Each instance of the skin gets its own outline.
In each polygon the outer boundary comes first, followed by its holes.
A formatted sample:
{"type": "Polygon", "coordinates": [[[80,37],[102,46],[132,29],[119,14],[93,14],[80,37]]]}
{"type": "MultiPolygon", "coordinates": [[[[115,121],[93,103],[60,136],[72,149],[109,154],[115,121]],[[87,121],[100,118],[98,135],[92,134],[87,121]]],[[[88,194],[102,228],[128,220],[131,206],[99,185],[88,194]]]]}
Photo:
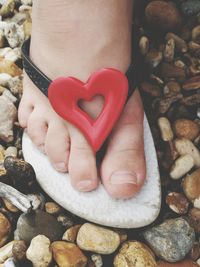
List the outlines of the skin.
{"type": "MultiPolygon", "coordinates": [[[[136,90],[127,103],[121,115],[110,136],[106,153],[98,171],[96,165],[96,155],[80,131],[57,115],[52,108],[48,100],[29,79],[24,73],[24,91],[19,110],[19,121],[22,127],[26,128],[28,134],[37,147],[46,154],[54,167],[61,172],[69,172],[72,184],[75,189],[84,192],[91,191],[97,188],[100,180],[110,195],[116,198],[129,198],[134,196],[141,188],[144,182],[146,173],[143,138],[143,120],[144,112],[139,92],[136,90]]],[[[120,70],[125,73],[130,64],[131,51],[132,0],[75,0],[34,0],[32,17],[33,21],[30,55],[35,64],[50,78],[54,79],[60,76],[73,76],[85,82],[92,73],[104,67],[112,67],[120,70]]],[[[103,99],[97,95],[92,102],[82,102],[81,107],[92,117],[97,117],[103,105],[103,99]]]]}

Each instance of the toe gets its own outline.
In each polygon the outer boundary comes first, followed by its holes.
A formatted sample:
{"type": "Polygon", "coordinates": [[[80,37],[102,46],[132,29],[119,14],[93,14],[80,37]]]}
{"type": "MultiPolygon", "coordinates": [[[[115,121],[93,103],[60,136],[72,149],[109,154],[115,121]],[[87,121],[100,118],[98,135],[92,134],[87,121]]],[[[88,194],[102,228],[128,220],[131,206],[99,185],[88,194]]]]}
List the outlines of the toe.
{"type": "Polygon", "coordinates": [[[67,172],[68,170],[69,149],[69,137],[68,133],[67,128],[61,121],[55,120],[51,120],[48,126],[48,129],[45,141],[45,151],[50,161],[55,169],[60,172],[67,172]]]}
{"type": "Polygon", "coordinates": [[[19,122],[21,127],[26,128],[27,126],[28,121],[29,117],[32,112],[34,107],[33,106],[32,104],[27,101],[23,98],[22,99],[19,106],[18,111],[18,120],[19,122]]]}
{"type": "Polygon", "coordinates": [[[98,185],[98,178],[96,164],[96,159],[95,154],[93,150],[90,146],[85,138],[75,127],[71,126],[70,129],[71,146],[69,162],[69,172],[71,179],[72,186],[77,190],[80,191],[85,192],[95,190],[98,185]]]}
{"type": "Polygon", "coordinates": [[[27,132],[32,141],[40,150],[44,152],[44,148],[45,138],[47,130],[47,122],[44,117],[41,116],[41,111],[36,108],[35,108],[28,118],[27,127],[27,132]]]}
{"type": "Polygon", "coordinates": [[[101,173],[102,181],[106,189],[110,195],[116,198],[129,198],[134,196],[141,188],[144,183],[146,174],[146,169],[144,152],[143,133],[143,118],[144,114],[142,105],[140,97],[137,90],[131,97],[128,102],[119,121],[114,130],[110,138],[108,148],[104,159],[102,163],[101,169],[101,173]]]}

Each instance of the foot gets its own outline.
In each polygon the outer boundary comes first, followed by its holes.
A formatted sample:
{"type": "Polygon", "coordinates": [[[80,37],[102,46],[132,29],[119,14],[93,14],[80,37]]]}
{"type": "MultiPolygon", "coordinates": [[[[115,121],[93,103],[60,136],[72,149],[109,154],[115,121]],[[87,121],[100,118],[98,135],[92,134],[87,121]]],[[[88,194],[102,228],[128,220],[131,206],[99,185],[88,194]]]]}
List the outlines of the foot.
{"type": "MultiPolygon", "coordinates": [[[[79,1],[54,0],[35,0],[32,13],[33,22],[30,55],[35,64],[50,78],[54,79],[60,76],[74,76],[85,82],[93,72],[105,67],[112,67],[120,70],[125,73],[130,63],[131,47],[131,0],[104,0],[100,1],[96,0],[79,1]]],[[[80,191],[91,191],[97,188],[100,180],[96,165],[96,155],[80,131],[57,115],[52,108],[48,100],[30,80],[25,73],[24,78],[24,91],[19,110],[19,121],[22,127],[26,128],[29,136],[38,148],[47,155],[54,168],[61,172],[69,172],[73,187],[80,191]]],[[[143,109],[139,93],[136,90],[127,103],[117,124],[114,128],[110,136],[107,150],[100,169],[100,179],[110,195],[117,198],[128,198],[134,196],[140,189],[144,182],[146,173],[143,138],[143,109]]],[[[91,103],[82,103],[82,108],[92,117],[96,117],[103,106],[103,100],[97,96],[91,103]]]]}

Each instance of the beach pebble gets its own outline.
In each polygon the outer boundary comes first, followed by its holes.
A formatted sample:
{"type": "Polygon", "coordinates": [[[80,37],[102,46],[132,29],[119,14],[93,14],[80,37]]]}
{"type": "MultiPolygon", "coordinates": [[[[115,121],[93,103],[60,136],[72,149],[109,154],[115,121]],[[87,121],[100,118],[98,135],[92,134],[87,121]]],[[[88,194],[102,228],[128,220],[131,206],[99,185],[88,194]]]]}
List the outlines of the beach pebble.
{"type": "Polygon", "coordinates": [[[178,138],[185,138],[190,140],[194,140],[199,135],[200,129],[200,125],[199,125],[191,120],[185,119],[178,119],[173,123],[173,127],[175,134],[178,138]]]}
{"type": "Polygon", "coordinates": [[[102,267],[103,265],[103,263],[102,256],[98,254],[94,254],[90,256],[92,257],[91,258],[92,262],[94,262],[95,267],[102,267]]]}
{"type": "Polygon", "coordinates": [[[12,48],[19,47],[21,46],[25,39],[24,28],[23,30],[23,25],[18,25],[17,23],[13,22],[8,22],[10,23],[6,23],[4,29],[4,33],[5,37],[8,42],[10,47],[12,48]]]}
{"type": "Polygon", "coordinates": [[[51,244],[51,246],[53,253],[53,257],[56,262],[59,266],[60,267],[76,267],[74,266],[81,267],[85,267],[87,263],[87,259],[86,257],[76,245],[72,243],[68,243],[63,241],[56,241],[51,244]]]}
{"type": "Polygon", "coordinates": [[[160,70],[161,74],[161,78],[166,79],[173,78],[179,80],[177,81],[181,81],[185,80],[185,78],[186,74],[184,69],[180,67],[178,67],[170,63],[163,62],[162,64],[161,62],[160,70]]]}
{"type": "Polygon", "coordinates": [[[21,53],[19,48],[15,48],[13,49],[9,47],[4,47],[6,48],[1,48],[0,51],[0,57],[4,57],[7,61],[8,60],[12,62],[15,62],[21,58],[21,53]]]}
{"type": "Polygon", "coordinates": [[[0,57],[0,73],[6,73],[6,77],[8,74],[13,77],[18,76],[22,74],[22,69],[21,69],[13,62],[2,57],[0,57]]]}
{"type": "Polygon", "coordinates": [[[64,233],[63,228],[59,222],[51,215],[47,213],[40,210],[35,211],[29,214],[25,214],[25,213],[20,216],[17,223],[17,227],[15,231],[15,239],[18,240],[23,240],[28,243],[32,240],[32,238],[40,234],[44,235],[50,239],[51,241],[58,240],[62,237],[63,231],[64,233]]]}
{"type": "Polygon", "coordinates": [[[182,184],[183,189],[186,196],[194,205],[196,208],[200,208],[200,168],[194,171],[190,174],[189,174],[183,179],[182,184]]]}
{"type": "Polygon", "coordinates": [[[15,157],[16,159],[17,155],[17,152],[18,154],[17,149],[15,146],[9,146],[5,151],[5,158],[11,156],[11,157],[15,157]]]}
{"type": "Polygon", "coordinates": [[[19,209],[15,206],[8,200],[4,198],[2,198],[4,204],[7,210],[13,213],[15,213],[19,212],[19,209]]]}
{"type": "Polygon", "coordinates": [[[195,166],[198,167],[200,167],[200,152],[196,146],[188,139],[184,138],[180,138],[175,140],[175,145],[176,149],[180,155],[185,156],[183,155],[189,154],[193,158],[195,166]]]}
{"type": "Polygon", "coordinates": [[[23,160],[21,160],[11,156],[7,157],[6,157],[4,162],[4,166],[7,172],[12,178],[13,183],[15,187],[21,191],[26,193],[31,191],[34,190],[33,186],[36,181],[36,177],[35,172],[33,168],[30,164],[23,160]]]}
{"type": "Polygon", "coordinates": [[[15,241],[11,241],[5,245],[4,246],[0,248],[0,263],[4,263],[8,258],[12,257],[12,249],[15,241]]]}
{"type": "Polygon", "coordinates": [[[188,200],[187,199],[184,195],[185,194],[175,192],[171,192],[167,195],[166,200],[166,202],[171,210],[178,214],[186,214],[188,210],[189,204],[188,200]]]}
{"type": "Polygon", "coordinates": [[[61,212],[61,208],[57,203],[53,202],[46,202],[45,205],[45,211],[50,214],[55,215],[61,212]]]}
{"type": "Polygon", "coordinates": [[[170,219],[157,226],[155,226],[144,232],[144,237],[145,239],[157,256],[169,262],[176,262],[184,259],[187,254],[191,249],[195,240],[195,236],[194,229],[190,226],[188,222],[182,218],[177,218],[175,219],[170,219]]]}
{"type": "Polygon", "coordinates": [[[198,267],[196,266],[198,265],[191,260],[187,259],[178,263],[168,263],[163,261],[159,261],[158,263],[158,267],[198,267]]]}
{"type": "Polygon", "coordinates": [[[200,12],[200,1],[198,0],[190,0],[186,1],[182,3],[182,8],[181,6],[183,14],[187,16],[191,16],[196,14],[200,12]]]}
{"type": "Polygon", "coordinates": [[[10,223],[6,217],[1,212],[0,215],[0,247],[1,247],[6,244],[7,240],[9,239],[12,228],[11,224],[10,223]]]}
{"type": "Polygon", "coordinates": [[[82,225],[75,225],[73,226],[68,229],[67,229],[63,235],[62,240],[70,242],[75,242],[78,232],[81,226],[82,225]]]}
{"type": "Polygon", "coordinates": [[[154,255],[148,247],[144,244],[140,242],[134,241],[129,241],[124,243],[120,249],[119,253],[116,256],[114,260],[114,267],[142,267],[146,266],[151,267],[157,267],[157,263],[156,263],[154,255]]]}
{"type": "Polygon", "coordinates": [[[27,247],[26,243],[22,240],[17,240],[19,241],[15,241],[14,245],[13,243],[12,252],[13,256],[16,261],[22,261],[26,259],[26,255],[27,247]]]}
{"type": "Polygon", "coordinates": [[[200,234],[200,209],[194,208],[190,210],[189,214],[190,222],[193,227],[194,228],[196,233],[200,234]]]}
{"type": "Polygon", "coordinates": [[[187,154],[178,158],[172,166],[170,172],[170,177],[175,180],[180,179],[182,177],[194,167],[194,160],[192,156],[188,154],[187,154]]]}
{"type": "Polygon", "coordinates": [[[15,106],[11,100],[5,96],[1,94],[0,99],[0,115],[1,113],[0,120],[0,139],[1,139],[6,142],[10,142],[13,141],[13,126],[15,119],[16,121],[17,114],[17,110],[15,106]]]}
{"type": "Polygon", "coordinates": [[[200,256],[200,244],[197,240],[193,245],[193,246],[189,254],[190,258],[194,261],[196,261],[200,256]]]}
{"type": "Polygon", "coordinates": [[[50,264],[52,260],[52,252],[50,248],[50,241],[46,236],[42,235],[38,235],[32,239],[30,245],[27,250],[26,253],[26,257],[32,262],[33,266],[34,267],[48,267],[50,264]]]}
{"type": "Polygon", "coordinates": [[[167,141],[166,142],[174,140],[173,139],[173,135],[174,137],[170,122],[166,117],[160,117],[158,120],[158,125],[160,129],[161,133],[161,134],[163,141],[167,141]]]}
{"type": "Polygon", "coordinates": [[[66,214],[60,214],[59,216],[58,214],[57,220],[63,227],[67,228],[67,229],[71,227],[75,224],[74,221],[70,215],[66,214]]]}
{"type": "Polygon", "coordinates": [[[181,15],[179,11],[176,7],[175,5],[170,2],[161,1],[157,0],[159,1],[153,1],[148,4],[145,10],[145,15],[148,23],[154,28],[164,31],[175,31],[180,27],[182,19],[181,20],[181,15]]]}
{"type": "Polygon", "coordinates": [[[13,0],[8,0],[4,1],[4,2],[0,10],[0,14],[2,17],[6,17],[12,15],[14,11],[15,7],[15,2],[17,1],[13,0]]]}
{"type": "Polygon", "coordinates": [[[90,223],[86,223],[81,226],[81,227],[78,233],[77,238],[77,243],[80,248],[87,251],[90,251],[101,254],[110,254],[114,252],[118,247],[120,244],[120,238],[119,234],[113,231],[90,223]]]}

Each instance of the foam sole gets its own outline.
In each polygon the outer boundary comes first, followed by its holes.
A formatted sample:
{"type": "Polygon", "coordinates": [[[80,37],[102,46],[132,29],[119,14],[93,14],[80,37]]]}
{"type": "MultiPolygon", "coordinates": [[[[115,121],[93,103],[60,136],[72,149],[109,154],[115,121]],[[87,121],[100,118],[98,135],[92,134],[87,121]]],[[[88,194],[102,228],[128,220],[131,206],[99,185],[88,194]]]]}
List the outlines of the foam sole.
{"type": "Polygon", "coordinates": [[[156,153],[152,136],[148,122],[145,115],[144,122],[144,137],[147,172],[146,181],[142,189],[134,198],[126,200],[117,200],[109,196],[101,184],[98,189],[92,192],[84,193],[79,192],[73,189],[70,183],[70,178],[68,174],[60,173],[53,169],[46,156],[39,151],[33,144],[28,136],[24,133],[22,142],[24,158],[28,162],[34,167],[39,184],[48,195],[64,208],[76,215],[95,223],[102,225],[121,228],[136,228],[145,226],[153,222],[156,218],[160,210],[161,200],[160,178],[158,168],[156,153]]]}

